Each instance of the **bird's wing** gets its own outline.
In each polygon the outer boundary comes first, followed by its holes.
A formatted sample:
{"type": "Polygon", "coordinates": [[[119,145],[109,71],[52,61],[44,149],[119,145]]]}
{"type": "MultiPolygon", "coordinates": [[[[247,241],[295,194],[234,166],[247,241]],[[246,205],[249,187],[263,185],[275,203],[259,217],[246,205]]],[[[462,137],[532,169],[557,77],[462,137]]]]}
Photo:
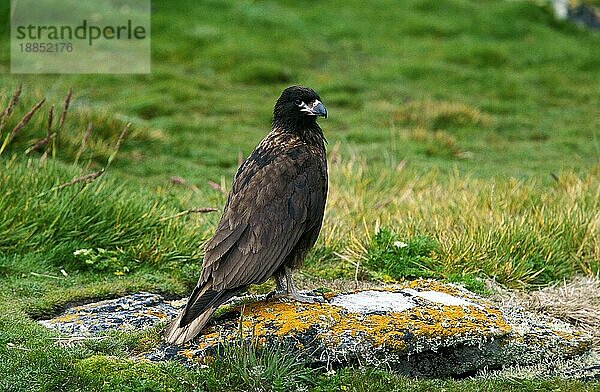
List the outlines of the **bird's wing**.
{"type": "Polygon", "coordinates": [[[269,278],[281,265],[303,234],[321,223],[327,179],[323,177],[322,161],[304,146],[298,146],[266,161],[251,157],[237,174],[223,215],[213,238],[207,243],[203,269],[199,286],[212,279],[212,290],[224,290],[261,282],[269,278]],[[321,213],[313,213],[320,207],[321,213]]]}

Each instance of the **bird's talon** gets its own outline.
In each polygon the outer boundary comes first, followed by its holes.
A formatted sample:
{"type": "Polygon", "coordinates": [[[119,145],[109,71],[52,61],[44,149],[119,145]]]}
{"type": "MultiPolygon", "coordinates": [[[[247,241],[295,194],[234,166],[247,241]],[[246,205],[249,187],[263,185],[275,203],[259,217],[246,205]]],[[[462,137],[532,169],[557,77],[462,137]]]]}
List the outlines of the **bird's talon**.
{"type": "Polygon", "coordinates": [[[319,303],[322,304],[324,303],[328,303],[328,301],[322,294],[318,293],[317,293],[312,296],[312,297],[315,303],[319,303]]]}
{"type": "Polygon", "coordinates": [[[267,294],[265,300],[268,301],[281,299],[286,297],[287,295],[285,291],[282,292],[282,291],[273,290],[267,294]]]}

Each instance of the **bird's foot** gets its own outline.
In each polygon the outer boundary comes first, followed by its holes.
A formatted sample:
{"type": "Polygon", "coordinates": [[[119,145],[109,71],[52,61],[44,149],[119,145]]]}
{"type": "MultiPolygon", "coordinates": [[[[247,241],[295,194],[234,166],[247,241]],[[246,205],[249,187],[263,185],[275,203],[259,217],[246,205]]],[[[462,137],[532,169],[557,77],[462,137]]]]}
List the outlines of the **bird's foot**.
{"type": "Polygon", "coordinates": [[[294,292],[288,292],[278,293],[274,292],[270,293],[267,297],[269,299],[278,299],[285,302],[291,302],[314,303],[322,303],[327,302],[325,298],[317,293],[316,295],[310,294],[304,294],[296,291],[294,292]]]}
{"type": "Polygon", "coordinates": [[[266,301],[277,300],[288,296],[287,292],[284,290],[282,291],[278,290],[274,290],[266,294],[266,301]]]}
{"type": "Polygon", "coordinates": [[[293,302],[293,301],[305,303],[321,303],[328,302],[323,295],[313,292],[300,293],[294,284],[292,278],[292,269],[286,266],[283,271],[275,275],[276,285],[276,290],[267,295],[267,300],[276,299],[288,302],[293,302]]]}

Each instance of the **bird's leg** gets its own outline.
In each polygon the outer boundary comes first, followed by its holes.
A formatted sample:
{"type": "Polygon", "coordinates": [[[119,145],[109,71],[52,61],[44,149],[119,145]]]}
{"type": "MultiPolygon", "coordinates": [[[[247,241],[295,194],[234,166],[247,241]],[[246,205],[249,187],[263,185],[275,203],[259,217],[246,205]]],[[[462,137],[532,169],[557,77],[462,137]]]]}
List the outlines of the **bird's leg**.
{"type": "Polygon", "coordinates": [[[306,303],[325,302],[323,297],[303,294],[298,291],[293,282],[292,275],[292,268],[285,266],[282,272],[275,273],[276,290],[267,294],[267,300],[276,299],[286,299],[306,303]]]}
{"type": "Polygon", "coordinates": [[[283,293],[287,292],[287,291],[285,283],[284,274],[276,274],[275,276],[276,284],[276,288],[275,292],[284,294],[283,293]]]}
{"type": "Polygon", "coordinates": [[[272,291],[267,294],[267,300],[274,299],[276,299],[287,296],[287,290],[285,282],[285,274],[281,272],[277,272],[275,275],[276,287],[275,291],[272,291]]]}
{"type": "Polygon", "coordinates": [[[292,275],[292,268],[285,266],[284,268],[284,272],[287,283],[287,293],[286,297],[293,300],[307,303],[324,302],[324,298],[317,296],[308,295],[299,293],[293,282],[292,275]]]}

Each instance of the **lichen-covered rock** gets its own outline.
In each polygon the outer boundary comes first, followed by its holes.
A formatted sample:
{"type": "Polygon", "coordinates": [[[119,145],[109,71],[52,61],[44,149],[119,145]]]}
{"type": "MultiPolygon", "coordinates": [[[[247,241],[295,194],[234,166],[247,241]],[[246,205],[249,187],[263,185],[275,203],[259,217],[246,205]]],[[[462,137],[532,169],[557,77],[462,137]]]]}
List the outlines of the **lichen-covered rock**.
{"type": "MultiPolygon", "coordinates": [[[[591,344],[590,336],[569,325],[548,317],[535,316],[518,307],[500,307],[458,286],[425,280],[420,280],[399,286],[327,295],[327,302],[310,304],[264,300],[257,298],[250,302],[248,297],[236,299],[193,341],[183,346],[161,346],[141,358],[154,361],[174,359],[190,364],[202,363],[214,355],[218,348],[227,342],[245,340],[264,345],[274,345],[301,352],[307,364],[333,367],[348,364],[384,366],[410,376],[457,376],[471,374],[481,369],[495,369],[513,365],[527,365],[572,358],[589,351],[591,344]]],[[[159,322],[161,318],[150,319],[147,315],[158,313],[171,316],[177,312],[176,307],[148,294],[143,294],[140,306],[131,306],[135,295],[118,300],[137,310],[115,320],[114,303],[103,301],[99,309],[112,308],[111,319],[139,327],[159,322]],[[139,323],[131,318],[142,317],[144,321],[139,323]]],[[[81,333],[81,329],[73,328],[73,323],[110,327],[110,323],[98,323],[104,316],[99,312],[96,318],[91,318],[91,305],[87,305],[82,315],[80,310],[43,323],[68,333],[81,333]]],[[[86,334],[95,329],[88,327],[86,334]]]]}
{"type": "Polygon", "coordinates": [[[544,360],[550,356],[567,358],[588,351],[590,344],[589,337],[556,320],[541,320],[525,313],[522,309],[513,309],[507,314],[491,303],[457,286],[421,280],[399,287],[329,295],[326,304],[305,304],[286,302],[256,302],[236,307],[222,316],[191,344],[177,348],[161,349],[149,354],[147,358],[157,360],[183,356],[190,362],[201,362],[212,355],[221,343],[237,339],[253,340],[261,344],[283,344],[295,350],[301,350],[309,363],[331,366],[353,363],[388,367],[410,376],[443,376],[468,374],[482,368],[495,368],[513,364],[529,364],[544,360]]]}
{"type": "Polygon", "coordinates": [[[150,327],[163,320],[169,319],[175,316],[179,310],[172,303],[166,302],[161,295],[143,292],[138,293],[115,299],[102,301],[70,308],[59,316],[49,320],[41,320],[40,323],[49,328],[73,337],[83,337],[111,330],[140,330],[150,327]]]}

